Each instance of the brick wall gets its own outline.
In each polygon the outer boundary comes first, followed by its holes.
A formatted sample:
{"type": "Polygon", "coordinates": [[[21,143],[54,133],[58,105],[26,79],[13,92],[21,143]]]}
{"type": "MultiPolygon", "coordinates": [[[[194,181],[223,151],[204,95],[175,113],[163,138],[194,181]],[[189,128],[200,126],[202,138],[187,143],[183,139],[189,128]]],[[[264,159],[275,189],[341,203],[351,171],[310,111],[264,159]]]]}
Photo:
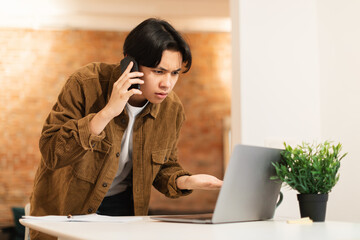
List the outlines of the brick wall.
{"type": "MultiPolygon", "coordinates": [[[[21,29],[0,29],[0,174],[0,223],[12,221],[11,206],[24,206],[27,202],[31,193],[34,175],[40,159],[38,143],[43,122],[55,101],[60,90],[69,75],[79,67],[94,61],[99,61],[111,63],[118,62],[122,56],[122,45],[127,33],[92,31],[41,31],[21,29]]],[[[175,89],[182,100],[187,114],[187,122],[184,124],[179,144],[180,161],[184,168],[194,173],[207,173],[222,178],[223,172],[222,164],[223,160],[222,143],[222,119],[230,114],[230,33],[189,33],[185,35],[192,49],[194,61],[191,71],[181,77],[175,89]]],[[[203,211],[213,207],[218,192],[198,191],[187,197],[176,200],[167,199],[154,191],[151,202],[151,209],[160,209],[182,211],[203,211]]]]}

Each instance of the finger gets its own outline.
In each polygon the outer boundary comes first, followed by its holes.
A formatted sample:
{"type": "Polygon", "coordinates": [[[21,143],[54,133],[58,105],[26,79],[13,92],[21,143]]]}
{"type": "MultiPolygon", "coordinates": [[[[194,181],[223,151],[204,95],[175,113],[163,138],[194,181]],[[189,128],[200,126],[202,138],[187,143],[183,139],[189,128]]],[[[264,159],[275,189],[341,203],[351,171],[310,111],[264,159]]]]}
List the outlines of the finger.
{"type": "Polygon", "coordinates": [[[130,73],[131,70],[134,64],[132,61],[131,61],[124,72],[123,75],[129,73],[130,73]]]}
{"type": "Polygon", "coordinates": [[[131,70],[134,64],[132,61],[131,61],[127,67],[126,68],[124,72],[123,72],[115,83],[121,81],[119,80],[123,79],[123,77],[129,73],[130,73],[131,70]]]}
{"type": "Polygon", "coordinates": [[[131,72],[129,73],[128,74],[127,72],[126,77],[131,78],[140,78],[144,76],[144,73],[142,72],[131,72]]]}
{"type": "Polygon", "coordinates": [[[120,89],[126,90],[127,89],[133,84],[142,84],[145,82],[138,77],[144,76],[143,75],[143,73],[139,72],[131,72],[133,73],[128,73],[127,75],[122,78],[124,79],[119,79],[116,83],[117,87],[120,89]]]}
{"type": "Polygon", "coordinates": [[[142,93],[143,92],[137,89],[134,88],[132,89],[128,91],[127,90],[126,97],[129,98],[133,95],[141,95],[142,93]]]}
{"type": "Polygon", "coordinates": [[[138,78],[133,78],[135,79],[130,79],[123,84],[122,88],[124,89],[128,89],[131,85],[136,84],[140,84],[140,85],[144,84],[144,81],[138,78]]]}
{"type": "Polygon", "coordinates": [[[134,79],[138,79],[142,77],[143,75],[144,77],[144,73],[140,72],[133,72],[127,73],[123,72],[125,73],[113,84],[115,84],[119,85],[120,88],[122,88],[124,84],[125,86],[129,80],[134,79]]]}

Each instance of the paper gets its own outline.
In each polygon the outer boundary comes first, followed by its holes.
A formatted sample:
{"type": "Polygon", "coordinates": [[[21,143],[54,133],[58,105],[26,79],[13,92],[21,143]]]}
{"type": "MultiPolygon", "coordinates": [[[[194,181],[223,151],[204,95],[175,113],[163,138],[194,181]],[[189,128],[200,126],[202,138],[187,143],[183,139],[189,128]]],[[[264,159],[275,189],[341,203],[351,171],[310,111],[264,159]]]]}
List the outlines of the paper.
{"type": "Polygon", "coordinates": [[[124,217],[99,215],[95,213],[94,214],[67,216],[56,215],[38,216],[23,216],[22,219],[28,219],[42,221],[63,222],[129,222],[142,220],[142,217],[124,217]]]}
{"type": "Polygon", "coordinates": [[[303,218],[294,220],[288,220],[287,223],[290,224],[311,224],[314,222],[308,217],[303,218]]]}

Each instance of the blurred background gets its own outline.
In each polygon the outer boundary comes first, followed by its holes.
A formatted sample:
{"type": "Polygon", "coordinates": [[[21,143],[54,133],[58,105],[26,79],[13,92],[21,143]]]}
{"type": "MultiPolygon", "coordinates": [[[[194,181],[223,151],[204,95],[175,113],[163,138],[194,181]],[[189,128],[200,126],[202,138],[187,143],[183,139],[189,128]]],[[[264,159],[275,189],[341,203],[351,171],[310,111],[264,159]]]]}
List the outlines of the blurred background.
{"type": "MultiPolygon", "coordinates": [[[[29,200],[34,175],[40,159],[38,141],[43,123],[65,81],[78,68],[90,62],[98,61],[112,63],[120,62],[122,56],[122,44],[128,32],[147,17],[159,17],[167,20],[180,30],[188,41],[192,50],[194,62],[189,73],[182,75],[175,89],[185,107],[187,120],[183,127],[179,144],[180,163],[191,172],[212,174],[222,179],[231,147],[237,143],[281,148],[284,141],[292,145],[307,141],[311,142],[326,140],[341,142],[348,155],[343,161],[340,170],[340,181],[330,194],[327,215],[327,220],[350,221],[360,221],[359,201],[360,193],[358,174],[360,153],[359,143],[360,131],[360,70],[360,29],[357,25],[360,21],[360,2],[356,0],[308,0],[300,1],[278,0],[274,1],[262,0],[135,0],[131,1],[117,0],[36,0],[32,1],[14,0],[1,5],[0,13],[0,223],[9,224],[13,222],[12,206],[25,206],[29,200]]],[[[211,210],[215,204],[217,192],[198,191],[189,196],[175,200],[166,199],[154,190],[151,201],[151,210],[157,212],[201,212],[211,210]]],[[[293,218],[300,217],[295,192],[283,187],[285,197],[275,216],[293,218]]]]}
{"type": "MultiPolygon", "coordinates": [[[[43,123],[64,83],[70,75],[80,67],[90,62],[118,63],[123,57],[122,48],[126,36],[130,30],[148,17],[158,17],[169,21],[182,33],[189,43],[193,54],[193,65],[191,71],[181,76],[174,91],[178,94],[184,105],[187,119],[183,127],[179,144],[179,158],[183,167],[193,173],[206,173],[223,178],[223,144],[224,122],[230,116],[231,100],[231,53],[229,7],[227,1],[206,1],[202,0],[188,1],[163,0],[149,1],[142,0],[132,1],[112,0],[40,1],[26,1],[16,0],[5,4],[5,8],[1,8],[0,41],[0,168],[0,223],[11,223],[13,216],[10,207],[26,205],[32,190],[33,179],[40,159],[38,143],[43,123]]],[[[196,212],[211,211],[216,201],[217,191],[198,191],[188,197],[175,200],[168,199],[155,190],[152,195],[150,208],[152,212],[196,212]]]]}

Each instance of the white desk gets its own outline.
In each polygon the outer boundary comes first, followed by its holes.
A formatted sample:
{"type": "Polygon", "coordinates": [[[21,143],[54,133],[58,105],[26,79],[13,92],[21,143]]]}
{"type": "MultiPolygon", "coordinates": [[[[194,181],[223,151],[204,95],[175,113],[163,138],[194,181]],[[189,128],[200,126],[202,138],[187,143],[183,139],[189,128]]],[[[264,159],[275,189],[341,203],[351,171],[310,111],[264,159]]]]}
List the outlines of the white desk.
{"type": "Polygon", "coordinates": [[[314,223],[307,225],[287,224],[286,221],[267,221],[236,223],[220,224],[213,225],[209,224],[166,223],[149,219],[149,217],[143,217],[142,220],[125,223],[63,222],[41,222],[36,220],[24,219],[20,220],[21,224],[28,227],[57,237],[62,240],[123,240],[153,240],[181,240],[187,239],[196,240],[204,239],[208,240],[247,239],[253,239],[300,240],[321,240],[325,239],[338,240],[360,240],[360,223],[331,222],[329,221],[322,223],[314,223]]]}

